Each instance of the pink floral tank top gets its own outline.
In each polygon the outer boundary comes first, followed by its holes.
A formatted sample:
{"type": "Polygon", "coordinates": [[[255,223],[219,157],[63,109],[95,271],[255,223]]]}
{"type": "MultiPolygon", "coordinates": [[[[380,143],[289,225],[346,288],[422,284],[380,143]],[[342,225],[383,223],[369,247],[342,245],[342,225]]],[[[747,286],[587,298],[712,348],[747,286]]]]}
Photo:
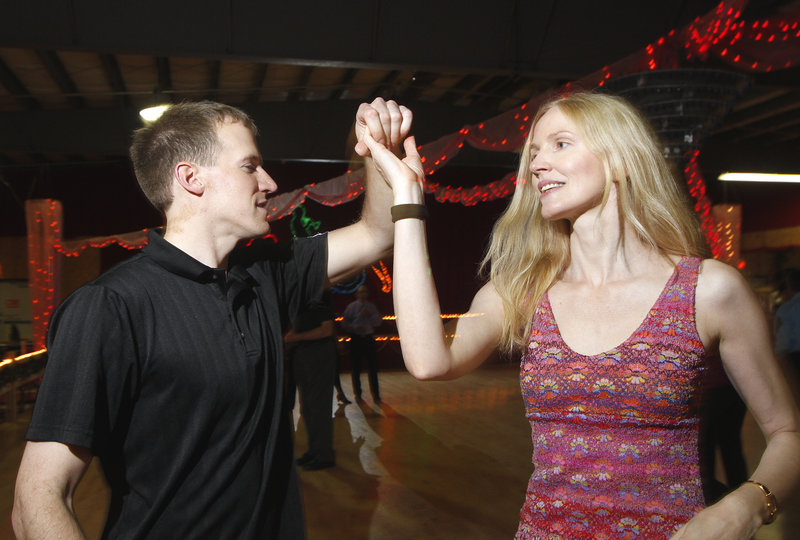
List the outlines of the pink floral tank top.
{"type": "Polygon", "coordinates": [[[530,479],[517,533],[517,539],[668,538],[704,506],[698,447],[702,380],[706,368],[705,352],[695,325],[695,291],[701,258],[681,258],[660,296],[636,331],[623,343],[610,351],[588,357],[572,351],[562,339],[546,294],[535,312],[528,349],[521,359],[521,389],[532,431],[534,471],[530,479]]]}

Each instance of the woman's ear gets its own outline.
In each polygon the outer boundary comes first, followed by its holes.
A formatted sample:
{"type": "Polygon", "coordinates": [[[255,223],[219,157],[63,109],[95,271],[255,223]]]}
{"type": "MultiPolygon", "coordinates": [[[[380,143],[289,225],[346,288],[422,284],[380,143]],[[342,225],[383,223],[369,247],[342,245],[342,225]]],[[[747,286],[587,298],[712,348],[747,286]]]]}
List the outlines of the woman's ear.
{"type": "Polygon", "coordinates": [[[198,196],[203,194],[204,190],[204,184],[199,175],[199,170],[196,165],[186,162],[179,162],[174,169],[174,178],[181,188],[190,193],[198,196]]]}

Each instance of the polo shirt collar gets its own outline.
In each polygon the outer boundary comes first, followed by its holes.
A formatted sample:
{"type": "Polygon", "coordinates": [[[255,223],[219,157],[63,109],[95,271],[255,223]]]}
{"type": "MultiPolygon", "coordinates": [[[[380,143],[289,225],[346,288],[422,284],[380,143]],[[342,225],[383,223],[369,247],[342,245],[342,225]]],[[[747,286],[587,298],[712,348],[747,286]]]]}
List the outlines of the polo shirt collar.
{"type": "Polygon", "coordinates": [[[224,284],[225,276],[225,270],[212,268],[202,263],[167,241],[163,237],[165,230],[162,226],[149,231],[148,243],[143,250],[144,254],[171,273],[202,283],[207,283],[221,280],[224,284]]]}

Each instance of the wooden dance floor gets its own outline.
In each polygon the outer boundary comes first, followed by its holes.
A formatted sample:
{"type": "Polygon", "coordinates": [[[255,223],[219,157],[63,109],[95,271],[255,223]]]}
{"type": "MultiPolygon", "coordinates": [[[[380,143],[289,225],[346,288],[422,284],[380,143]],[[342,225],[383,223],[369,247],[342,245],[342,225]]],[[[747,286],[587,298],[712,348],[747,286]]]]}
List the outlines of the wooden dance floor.
{"type": "MultiPolygon", "coordinates": [[[[300,471],[309,539],[387,540],[400,539],[512,539],[532,466],[530,435],[520,395],[516,365],[489,366],[456,381],[420,383],[403,371],[380,373],[382,404],[376,407],[371,401],[339,407],[335,412],[334,431],[337,466],[323,471],[300,471]]],[[[0,511],[4,517],[0,527],[0,539],[13,538],[9,520],[15,476],[24,443],[23,436],[29,413],[15,423],[0,423],[0,511]]],[[[90,539],[98,537],[103,523],[107,490],[95,463],[80,486],[76,499],[76,509],[90,539]]],[[[784,504],[778,522],[760,530],[758,540],[786,540],[796,538],[800,527],[800,503],[784,504]]],[[[751,469],[764,443],[749,415],[744,425],[745,453],[751,469]]],[[[295,409],[297,456],[305,450],[307,444],[301,417],[295,409]]],[[[342,373],[342,383],[351,398],[349,373],[342,373]]]]}

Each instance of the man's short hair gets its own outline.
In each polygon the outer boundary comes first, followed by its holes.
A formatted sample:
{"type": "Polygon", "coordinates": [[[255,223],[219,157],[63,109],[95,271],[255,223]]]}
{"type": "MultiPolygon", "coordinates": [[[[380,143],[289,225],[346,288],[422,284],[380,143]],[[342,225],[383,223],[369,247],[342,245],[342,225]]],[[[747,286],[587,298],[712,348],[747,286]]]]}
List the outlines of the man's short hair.
{"type": "Polygon", "coordinates": [[[134,131],[130,152],[137,180],[146,197],[159,211],[164,212],[168,209],[172,201],[171,182],[173,166],[182,161],[208,166],[214,163],[218,149],[217,126],[226,121],[242,123],[256,136],[258,130],[251,118],[241,110],[231,106],[211,101],[199,102],[185,102],[173,105],[155,122],[134,131]]]}

